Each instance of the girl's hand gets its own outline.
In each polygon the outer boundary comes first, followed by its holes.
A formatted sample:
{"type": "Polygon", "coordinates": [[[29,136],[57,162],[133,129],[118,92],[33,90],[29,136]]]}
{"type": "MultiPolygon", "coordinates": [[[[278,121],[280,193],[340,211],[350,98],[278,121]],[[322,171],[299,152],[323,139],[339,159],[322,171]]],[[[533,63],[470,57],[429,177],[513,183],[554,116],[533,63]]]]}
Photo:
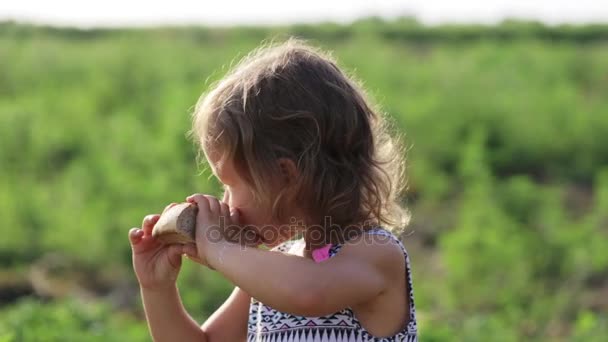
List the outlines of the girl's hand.
{"type": "Polygon", "coordinates": [[[242,235],[243,231],[238,227],[239,221],[239,215],[238,210],[231,210],[227,204],[210,195],[194,194],[185,199],[189,202],[198,205],[198,212],[196,220],[196,230],[195,234],[196,240],[196,247],[198,251],[198,256],[202,259],[207,260],[206,253],[212,248],[218,247],[223,243],[228,241],[238,243],[239,241],[243,243],[244,239],[242,235]]]}
{"type": "MultiPolygon", "coordinates": [[[[152,229],[160,217],[157,213],[153,215],[147,215],[143,220],[141,228],[132,228],[129,232],[129,238],[132,249],[132,258],[134,270],[141,287],[149,289],[164,289],[175,284],[181,265],[183,253],[189,256],[195,261],[205,264],[204,260],[198,257],[195,244],[183,245],[179,244],[165,245],[161,243],[152,236],[152,229]]],[[[165,208],[165,211],[175,204],[173,203],[165,208]]]]}

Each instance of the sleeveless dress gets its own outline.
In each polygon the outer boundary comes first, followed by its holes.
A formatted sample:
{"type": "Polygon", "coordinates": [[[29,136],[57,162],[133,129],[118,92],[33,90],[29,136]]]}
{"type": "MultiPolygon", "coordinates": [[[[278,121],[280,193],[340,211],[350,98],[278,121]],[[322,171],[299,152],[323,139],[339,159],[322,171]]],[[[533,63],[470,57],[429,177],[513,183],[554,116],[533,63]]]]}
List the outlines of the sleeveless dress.
{"type": "MultiPolygon", "coordinates": [[[[247,341],[252,342],[335,342],[339,341],[372,342],[396,342],[400,341],[417,342],[417,328],[410,263],[408,253],[399,239],[387,230],[378,227],[364,232],[368,234],[379,235],[395,240],[402,249],[405,260],[405,271],[406,279],[409,289],[408,293],[409,303],[409,322],[402,330],[390,337],[377,337],[366,331],[354,314],[352,308],[345,308],[330,315],[317,317],[298,316],[278,311],[252,298],[250,306],[249,313],[247,341]]],[[[313,258],[317,263],[336,255],[341,250],[342,244],[335,244],[313,251],[313,258]]],[[[288,241],[276,248],[276,250],[287,253],[296,241],[288,241]]]]}

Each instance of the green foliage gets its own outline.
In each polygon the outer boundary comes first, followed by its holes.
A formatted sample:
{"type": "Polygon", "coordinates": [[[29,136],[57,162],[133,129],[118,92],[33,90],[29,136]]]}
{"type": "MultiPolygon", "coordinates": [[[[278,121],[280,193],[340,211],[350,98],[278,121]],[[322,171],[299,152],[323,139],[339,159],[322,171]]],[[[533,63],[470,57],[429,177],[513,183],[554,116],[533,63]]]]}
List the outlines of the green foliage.
{"type": "Polygon", "coordinates": [[[106,304],[93,302],[87,303],[80,303],[70,300],[46,304],[31,300],[23,300],[13,307],[0,311],[0,342],[37,341],[150,341],[146,323],[135,319],[131,314],[113,311],[106,304]]]}
{"type": "MultiPolygon", "coordinates": [[[[145,216],[196,191],[219,194],[220,188],[203,163],[197,164],[198,147],[186,138],[191,112],[198,97],[233,64],[263,41],[297,35],[334,52],[341,65],[363,82],[370,95],[390,118],[408,146],[409,192],[405,199],[414,218],[405,241],[412,257],[420,326],[424,340],[508,341],[525,340],[597,341],[608,334],[605,294],[608,289],[608,87],[608,26],[548,27],[535,23],[509,21],[497,26],[443,26],[428,28],[407,17],[387,23],[370,17],[347,26],[330,23],[271,28],[177,28],[94,30],[57,29],[0,22],[0,227],[0,266],[8,271],[38,265],[45,255],[58,255],[71,262],[73,273],[94,274],[103,284],[92,290],[105,295],[123,285],[136,292],[126,232],[145,216]]],[[[43,302],[27,299],[0,308],[0,341],[75,340],[148,340],[138,301],[129,302],[130,314],[107,297],[84,304],[71,299],[43,302]]],[[[218,275],[186,261],[178,283],[188,311],[201,323],[226,298],[232,286],[218,275]]],[[[0,294],[11,283],[0,274],[0,294]]]]}

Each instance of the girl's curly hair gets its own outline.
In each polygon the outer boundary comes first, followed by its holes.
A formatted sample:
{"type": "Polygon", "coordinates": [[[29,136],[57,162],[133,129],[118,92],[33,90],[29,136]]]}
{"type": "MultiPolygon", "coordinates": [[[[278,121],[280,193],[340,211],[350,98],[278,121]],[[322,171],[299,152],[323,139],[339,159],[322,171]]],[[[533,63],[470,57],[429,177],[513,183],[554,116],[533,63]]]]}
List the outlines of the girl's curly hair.
{"type": "Polygon", "coordinates": [[[271,206],[274,218],[283,219],[287,217],[286,208],[295,203],[305,212],[308,223],[321,224],[329,217],[332,223],[341,227],[383,225],[389,228],[405,227],[409,219],[408,213],[398,204],[400,192],[405,188],[404,165],[405,152],[400,147],[399,141],[390,135],[387,124],[380,112],[374,108],[360,85],[340,69],[332,57],[298,39],[292,38],[283,43],[260,47],[241,60],[232,70],[200,98],[193,113],[193,125],[190,134],[202,148],[211,148],[222,153],[223,160],[231,160],[251,187],[256,199],[271,206]],[[285,175],[277,160],[288,157],[296,165],[298,176],[293,187],[273,190],[268,185],[285,175]]]}

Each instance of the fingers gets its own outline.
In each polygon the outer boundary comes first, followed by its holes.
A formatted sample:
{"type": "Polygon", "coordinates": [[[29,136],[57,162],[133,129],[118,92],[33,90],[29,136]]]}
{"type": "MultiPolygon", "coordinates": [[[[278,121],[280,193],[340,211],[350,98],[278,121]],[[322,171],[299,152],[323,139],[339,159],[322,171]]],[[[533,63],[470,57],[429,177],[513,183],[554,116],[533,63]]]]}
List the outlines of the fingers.
{"type": "Polygon", "coordinates": [[[210,208],[208,200],[206,196],[202,194],[195,194],[191,195],[186,198],[187,202],[196,204],[199,208],[199,212],[203,211],[205,212],[209,212],[210,208]]]}
{"type": "Polygon", "coordinates": [[[176,268],[176,269],[181,267],[182,256],[183,252],[182,253],[183,246],[179,244],[175,244],[167,247],[165,248],[168,248],[167,252],[167,256],[168,260],[172,267],[176,268]]]}
{"type": "MultiPolygon", "coordinates": [[[[146,236],[151,235],[153,230],[154,225],[157,223],[161,215],[157,214],[151,214],[146,216],[145,216],[142,222],[141,229],[142,227],[143,235],[146,236]]],[[[174,206],[178,204],[174,202],[165,207],[165,208],[162,213],[164,213],[169,209],[174,206]]]]}
{"type": "Polygon", "coordinates": [[[215,196],[200,194],[194,194],[187,197],[186,200],[191,203],[195,203],[199,205],[199,210],[205,210],[209,212],[220,214],[220,204],[217,198],[213,197],[215,196]]]}
{"type": "Polygon", "coordinates": [[[230,212],[229,216],[230,218],[230,222],[234,224],[240,224],[240,212],[238,208],[233,208],[230,212]]]}
{"type": "Polygon", "coordinates": [[[204,195],[207,199],[209,204],[210,212],[213,213],[217,213],[218,217],[220,214],[220,204],[218,199],[212,196],[208,195],[204,195]]]}
{"type": "Polygon", "coordinates": [[[211,266],[207,264],[205,260],[202,259],[199,255],[195,244],[187,244],[182,246],[182,251],[185,256],[192,261],[207,267],[213,270],[215,269],[211,267],[211,266]]]}
{"type": "Polygon", "coordinates": [[[153,215],[148,215],[144,217],[142,224],[142,229],[145,235],[147,236],[152,234],[152,231],[154,226],[160,217],[160,215],[156,214],[151,214],[153,215]]]}
{"type": "Polygon", "coordinates": [[[196,232],[195,234],[197,243],[197,247],[200,251],[203,247],[198,245],[207,243],[208,237],[206,232],[213,227],[217,227],[218,223],[223,229],[228,222],[228,224],[232,223],[229,219],[230,215],[230,210],[227,204],[221,202],[216,198],[212,196],[200,194],[195,194],[188,197],[186,200],[191,203],[195,203],[199,208],[196,221],[196,232]]]}
{"type": "Polygon", "coordinates": [[[198,251],[195,244],[191,243],[190,244],[186,244],[182,245],[182,254],[184,254],[192,258],[198,259],[198,251]]]}
{"type": "MultiPolygon", "coordinates": [[[[210,206],[208,198],[204,195],[200,194],[193,194],[195,195],[188,196],[186,200],[190,203],[196,204],[198,208],[198,211],[196,219],[197,225],[195,236],[199,236],[198,227],[209,218],[210,214],[210,206]]],[[[197,240],[198,242],[198,237],[197,240]]]]}
{"type": "Polygon", "coordinates": [[[156,248],[160,248],[160,243],[150,235],[145,235],[143,230],[139,228],[135,227],[130,229],[128,235],[131,246],[134,254],[137,254],[149,251],[156,248]]]}
{"type": "Polygon", "coordinates": [[[220,205],[220,215],[225,218],[226,221],[229,221],[231,215],[230,214],[230,210],[229,206],[225,202],[221,202],[220,205]]]}
{"type": "Polygon", "coordinates": [[[138,244],[141,240],[144,234],[143,230],[135,227],[129,230],[128,236],[132,247],[133,247],[138,244]]]}
{"type": "Polygon", "coordinates": [[[170,263],[173,267],[178,268],[181,264],[182,255],[186,255],[190,259],[198,263],[205,265],[202,259],[199,257],[197,249],[195,244],[191,243],[189,244],[174,244],[167,247],[168,258],[170,263]]]}
{"type": "Polygon", "coordinates": [[[199,194],[195,194],[187,197],[187,201],[191,203],[196,203],[199,208],[199,216],[218,218],[220,216],[230,217],[230,211],[228,205],[220,201],[216,198],[212,196],[208,195],[199,194]]]}

